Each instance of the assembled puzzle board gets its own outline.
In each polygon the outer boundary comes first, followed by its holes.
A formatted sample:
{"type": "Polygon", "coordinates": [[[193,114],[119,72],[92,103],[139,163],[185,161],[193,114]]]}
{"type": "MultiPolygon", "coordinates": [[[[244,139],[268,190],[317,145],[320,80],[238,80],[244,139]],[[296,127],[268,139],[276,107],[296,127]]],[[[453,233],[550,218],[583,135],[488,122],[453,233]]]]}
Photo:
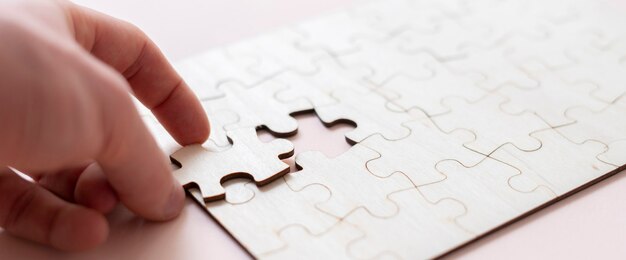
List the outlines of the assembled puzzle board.
{"type": "Polygon", "coordinates": [[[213,127],[208,143],[180,149],[153,117],[144,112],[144,118],[162,147],[181,168],[173,173],[218,222],[253,256],[266,259],[379,258],[420,259],[440,256],[565,196],[621,170],[626,161],[626,6],[618,1],[496,0],[384,0],[362,2],[352,7],[178,62],[177,69],[200,97],[213,127]],[[265,128],[279,138],[295,134],[298,126],[292,114],[313,110],[324,123],[353,122],[357,127],[345,135],[352,148],[338,157],[329,158],[318,152],[298,153],[295,160],[301,170],[291,173],[281,160],[294,154],[292,143],[281,138],[265,144],[257,139],[254,129],[265,128]]]}

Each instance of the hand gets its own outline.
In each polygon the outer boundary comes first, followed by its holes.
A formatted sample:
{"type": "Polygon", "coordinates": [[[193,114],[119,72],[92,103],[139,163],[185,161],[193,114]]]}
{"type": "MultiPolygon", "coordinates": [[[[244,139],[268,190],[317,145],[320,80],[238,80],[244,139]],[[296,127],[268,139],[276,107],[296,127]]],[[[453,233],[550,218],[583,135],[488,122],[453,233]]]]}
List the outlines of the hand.
{"type": "Polygon", "coordinates": [[[43,0],[19,0],[0,3],[0,226],[11,234],[66,250],[84,250],[102,243],[108,235],[108,225],[105,216],[119,201],[137,214],[151,220],[168,220],[178,215],[184,203],[184,192],[172,176],[167,157],[161,152],[139,116],[129,94],[130,90],[152,112],[180,144],[202,143],[209,136],[208,121],[198,100],[156,47],[140,30],[129,24],[65,1],[43,0]],[[16,169],[30,176],[35,182],[28,181],[15,174],[12,169],[16,169]]]}

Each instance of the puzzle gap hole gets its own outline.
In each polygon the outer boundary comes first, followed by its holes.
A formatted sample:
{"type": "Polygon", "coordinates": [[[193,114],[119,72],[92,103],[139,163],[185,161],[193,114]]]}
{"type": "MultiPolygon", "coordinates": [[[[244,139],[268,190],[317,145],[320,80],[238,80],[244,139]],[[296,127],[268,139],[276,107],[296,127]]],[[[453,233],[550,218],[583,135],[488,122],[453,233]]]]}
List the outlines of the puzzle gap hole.
{"type": "MultiPolygon", "coordinates": [[[[297,134],[293,136],[285,138],[292,142],[295,147],[295,155],[307,151],[317,151],[321,152],[330,158],[338,156],[344,153],[352,146],[345,140],[345,134],[355,128],[352,124],[344,123],[335,124],[329,127],[324,125],[314,112],[295,115],[294,117],[298,122],[299,129],[297,134]]],[[[269,142],[277,138],[265,129],[257,130],[259,139],[264,142],[269,142]]],[[[282,160],[290,165],[291,172],[297,171],[295,164],[295,156],[282,160]]]]}

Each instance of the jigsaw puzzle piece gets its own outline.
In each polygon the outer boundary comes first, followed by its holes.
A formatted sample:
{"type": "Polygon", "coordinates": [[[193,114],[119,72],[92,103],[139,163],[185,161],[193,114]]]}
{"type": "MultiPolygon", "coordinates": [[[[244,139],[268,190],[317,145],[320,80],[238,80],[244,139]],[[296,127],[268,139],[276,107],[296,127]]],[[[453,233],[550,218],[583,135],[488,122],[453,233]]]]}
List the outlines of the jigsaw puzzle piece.
{"type": "MultiPolygon", "coordinates": [[[[230,204],[242,204],[247,202],[253,199],[255,195],[253,191],[247,188],[246,189],[246,184],[251,183],[250,179],[239,178],[228,180],[221,184],[226,192],[225,201],[230,204]]],[[[194,187],[190,187],[185,189],[191,197],[200,205],[204,208],[206,208],[206,204],[203,197],[201,192],[198,188],[194,187]]]]}
{"type": "Polygon", "coordinates": [[[530,134],[541,141],[542,146],[538,151],[526,152],[522,151],[510,145],[506,145],[495,151],[490,157],[507,163],[519,169],[522,174],[511,178],[510,183],[513,188],[525,192],[529,191],[529,186],[523,183],[520,178],[530,178],[539,185],[547,187],[560,196],[612,171],[615,167],[599,161],[596,157],[604,151],[606,151],[606,145],[595,141],[587,141],[582,144],[575,144],[564,138],[552,129],[550,129],[530,134]]]}
{"type": "Polygon", "coordinates": [[[626,139],[621,139],[623,140],[618,140],[608,144],[608,150],[598,155],[598,159],[603,162],[610,164],[616,167],[621,167],[626,165],[626,139]]]}
{"type": "MultiPolygon", "coordinates": [[[[346,139],[350,142],[357,143],[374,134],[382,134],[386,139],[395,140],[406,137],[411,131],[401,124],[404,122],[427,116],[416,110],[412,110],[404,112],[389,113],[388,108],[388,100],[375,92],[370,92],[363,94],[351,91],[347,89],[344,89],[333,92],[332,96],[337,99],[340,103],[326,106],[317,107],[315,111],[319,117],[326,125],[330,125],[341,122],[351,121],[356,124],[356,128],[352,131],[346,133],[346,139]]],[[[397,110],[402,110],[398,107],[397,110]]]]}
{"type": "Polygon", "coordinates": [[[305,72],[314,71],[317,67],[311,62],[320,57],[328,57],[328,54],[320,50],[312,50],[308,52],[304,52],[296,46],[297,42],[302,41],[303,37],[298,33],[288,29],[282,29],[271,33],[260,36],[256,38],[233,45],[228,48],[229,53],[233,56],[238,57],[254,57],[256,62],[250,64],[247,68],[250,73],[262,78],[266,78],[284,71],[291,70],[299,72],[305,72]]]}
{"type": "Polygon", "coordinates": [[[488,91],[493,91],[505,85],[513,85],[525,88],[532,88],[538,86],[538,82],[511,60],[509,56],[513,49],[503,47],[489,48],[467,47],[467,53],[463,59],[456,59],[445,63],[455,73],[470,75],[481,75],[484,77],[476,79],[476,85],[488,91]]]}
{"type": "Polygon", "coordinates": [[[379,135],[372,136],[359,143],[376,151],[381,154],[380,158],[369,160],[366,165],[369,170],[377,176],[384,178],[392,175],[397,172],[401,172],[405,174],[411,179],[414,184],[421,185],[440,181],[446,177],[435,169],[435,164],[441,160],[453,158],[463,163],[465,166],[470,167],[476,164],[485,158],[485,156],[465,148],[462,144],[475,140],[474,134],[468,131],[462,130],[457,130],[447,134],[442,131],[428,118],[403,123],[412,131],[410,135],[403,139],[395,141],[389,141],[379,135]]]}
{"type": "Polygon", "coordinates": [[[304,40],[297,43],[302,50],[307,51],[316,51],[323,50],[333,55],[338,55],[354,51],[355,49],[355,41],[361,38],[379,39],[382,40],[388,37],[388,33],[376,30],[363,20],[356,19],[347,12],[337,12],[324,16],[323,18],[309,21],[295,26],[293,29],[303,35],[304,40]]]}
{"type": "Polygon", "coordinates": [[[230,109],[228,105],[228,100],[223,97],[216,99],[202,101],[203,108],[207,115],[211,129],[209,140],[213,142],[217,146],[221,147],[225,147],[230,146],[226,133],[225,126],[233,124],[239,122],[240,118],[238,114],[230,109]]]}
{"type": "Polygon", "coordinates": [[[569,82],[586,81],[593,82],[598,88],[591,94],[599,99],[608,103],[613,103],[622,96],[626,94],[626,51],[620,55],[609,51],[597,51],[579,51],[572,54],[573,58],[577,61],[577,65],[557,70],[560,75],[569,82]]]}
{"type": "Polygon", "coordinates": [[[293,144],[283,139],[277,139],[269,143],[262,143],[258,138],[253,128],[242,128],[227,132],[233,146],[224,151],[218,151],[210,150],[200,145],[193,145],[184,147],[171,155],[172,161],[182,167],[173,174],[184,187],[198,187],[206,201],[218,200],[224,198],[224,190],[220,183],[229,179],[240,177],[250,177],[259,185],[264,185],[289,172],[289,166],[280,160],[292,156],[294,152],[293,144]]]}
{"type": "MultiPolygon", "coordinates": [[[[548,33],[547,28],[553,15],[545,12],[545,8],[538,6],[531,1],[473,1],[468,5],[471,11],[469,15],[464,16],[459,19],[462,24],[466,23],[478,25],[482,25],[489,30],[489,36],[485,38],[489,42],[493,42],[512,37],[522,37],[539,40],[547,37],[548,33]]],[[[550,1],[542,1],[543,6],[548,5],[550,1]]],[[[558,8],[549,10],[560,10],[558,8]]]]}
{"type": "Polygon", "coordinates": [[[332,92],[338,89],[347,89],[359,92],[365,91],[371,88],[363,79],[372,73],[371,68],[363,66],[347,67],[333,59],[329,58],[325,58],[314,61],[317,69],[311,73],[305,73],[287,72],[273,78],[289,87],[276,93],[276,98],[281,101],[291,104],[295,103],[293,110],[299,109],[302,106],[296,103],[304,101],[311,103],[312,107],[318,107],[337,103],[337,100],[332,97],[332,92]]]}
{"type": "Polygon", "coordinates": [[[596,43],[603,38],[601,34],[595,30],[588,28],[582,28],[575,23],[572,25],[560,26],[552,28],[547,38],[539,40],[518,37],[518,38],[507,39],[506,46],[512,48],[508,55],[515,63],[520,64],[528,63],[530,61],[537,61],[544,65],[550,69],[559,69],[577,65],[576,61],[570,53],[573,51],[597,49],[596,43]]]}
{"type": "MultiPolygon", "coordinates": [[[[235,122],[239,118],[235,115],[226,111],[219,111],[217,112],[209,113],[209,119],[211,127],[211,137],[204,143],[202,145],[213,151],[221,151],[227,149],[230,145],[227,139],[226,134],[222,127],[224,122],[235,122]],[[223,140],[220,138],[223,134],[223,140]]],[[[143,121],[154,138],[161,150],[166,154],[171,154],[182,148],[164,127],[158,121],[151,113],[150,115],[142,116],[143,121]]]]}
{"type": "MultiPolygon", "coordinates": [[[[409,28],[422,31],[430,31],[434,30],[440,20],[445,19],[446,16],[444,12],[445,7],[440,7],[430,1],[385,0],[387,1],[372,1],[359,5],[348,11],[355,19],[363,21],[374,29],[387,33],[392,33],[403,28],[409,28]]],[[[449,4],[454,1],[440,1],[449,4]]]]}
{"type": "Polygon", "coordinates": [[[554,127],[574,122],[565,116],[565,112],[571,107],[578,106],[584,106],[594,110],[598,110],[606,106],[606,104],[589,96],[596,86],[585,82],[569,83],[564,81],[559,77],[550,71],[543,70],[532,73],[533,77],[537,79],[540,83],[539,87],[531,89],[521,89],[514,86],[505,86],[497,91],[510,99],[501,104],[503,111],[514,115],[518,115],[529,112],[534,113],[554,127]]]}
{"type": "Polygon", "coordinates": [[[567,110],[565,114],[568,118],[574,119],[576,123],[557,128],[557,131],[570,140],[576,143],[582,143],[588,140],[595,140],[603,143],[608,144],[621,139],[626,139],[626,120],[617,120],[626,116],[626,96],[599,110],[594,111],[584,107],[574,107],[567,110]]]}
{"type": "Polygon", "coordinates": [[[296,164],[301,171],[285,177],[287,184],[294,189],[298,190],[312,184],[320,184],[325,186],[332,192],[332,197],[327,201],[316,205],[320,210],[341,218],[357,208],[363,208],[377,216],[389,216],[396,213],[397,207],[387,199],[387,195],[395,191],[414,186],[409,179],[401,173],[392,174],[383,178],[371,174],[366,167],[366,162],[380,157],[380,154],[367,147],[358,144],[338,157],[331,159],[319,152],[308,152],[300,153],[296,158],[296,164]]]}
{"type": "Polygon", "coordinates": [[[427,53],[442,61],[446,61],[461,58],[465,56],[467,52],[464,48],[467,44],[486,45],[491,45],[491,43],[486,43],[485,38],[489,32],[484,28],[467,24],[461,24],[456,20],[445,20],[438,24],[433,32],[426,32],[415,30],[408,30],[402,33],[400,37],[402,42],[398,47],[401,51],[407,54],[423,53],[427,53]]]}
{"type": "Polygon", "coordinates": [[[596,41],[596,45],[600,50],[612,53],[618,56],[622,56],[622,55],[626,54],[626,31],[622,28],[617,33],[613,32],[614,33],[606,32],[598,32],[598,34],[602,34],[604,42],[600,40],[596,41]],[[611,35],[609,36],[604,36],[605,35],[611,35]]]}
{"type": "Polygon", "coordinates": [[[313,235],[305,228],[298,225],[290,226],[280,231],[280,236],[287,245],[285,248],[266,254],[262,255],[260,259],[350,259],[347,250],[347,246],[353,241],[363,236],[363,232],[356,228],[344,222],[340,222],[327,231],[322,234],[317,235],[313,235]]]}
{"type": "Polygon", "coordinates": [[[236,80],[246,85],[250,85],[260,80],[261,78],[248,72],[246,68],[257,62],[254,57],[241,57],[235,58],[230,56],[226,50],[220,49],[216,50],[210,51],[201,54],[181,61],[174,64],[175,68],[180,75],[201,100],[208,100],[218,98],[225,95],[218,89],[218,85],[223,82],[231,80],[236,80]]]}
{"type": "Polygon", "coordinates": [[[355,257],[361,259],[371,259],[386,255],[392,255],[402,259],[432,259],[461,244],[474,236],[454,224],[454,218],[464,212],[464,206],[456,201],[448,199],[432,203],[423,198],[418,190],[413,188],[389,194],[389,199],[395,202],[400,209],[396,215],[389,218],[381,218],[375,217],[362,210],[357,210],[344,219],[363,230],[366,234],[363,238],[350,243],[348,250],[355,257]]]}
{"type": "Polygon", "coordinates": [[[398,97],[390,101],[405,111],[413,108],[417,108],[423,111],[428,115],[431,116],[448,112],[448,108],[442,105],[441,101],[445,98],[451,96],[461,97],[467,100],[477,100],[487,93],[481,89],[474,87],[475,83],[471,78],[461,75],[451,73],[445,66],[433,59],[426,63],[426,66],[433,71],[433,76],[426,79],[416,79],[403,75],[398,75],[392,78],[383,85],[379,90],[380,92],[391,91],[398,97]]]}
{"type": "Polygon", "coordinates": [[[273,134],[280,137],[294,135],[298,128],[297,121],[290,115],[295,112],[309,110],[311,105],[307,103],[299,103],[300,107],[288,106],[274,98],[275,93],[288,87],[275,81],[267,80],[259,84],[252,87],[247,87],[235,82],[230,82],[220,85],[220,89],[227,93],[221,104],[214,105],[224,110],[234,111],[239,117],[239,120],[230,124],[224,125],[224,129],[229,130],[239,128],[244,128],[251,127],[255,128],[264,127],[273,134]]]}
{"type": "Polygon", "coordinates": [[[314,205],[327,200],[331,195],[330,191],[322,185],[315,184],[309,185],[298,191],[291,190],[282,178],[263,187],[258,187],[251,182],[244,185],[248,192],[235,194],[231,188],[227,187],[226,201],[211,202],[206,204],[206,209],[245,247],[254,255],[259,256],[283,248],[285,243],[278,235],[280,230],[288,226],[297,225],[305,228],[314,235],[323,234],[339,220],[316,209],[314,205]],[[250,196],[245,193],[253,193],[252,199],[245,200],[250,196]],[[229,203],[234,200],[239,203],[229,203]]]}
{"type": "Polygon", "coordinates": [[[538,150],[541,146],[541,142],[528,134],[540,130],[549,128],[551,127],[536,116],[532,114],[524,114],[516,116],[505,113],[499,109],[500,105],[506,101],[506,98],[496,95],[490,94],[475,102],[471,102],[458,98],[452,98],[444,99],[444,104],[450,107],[451,112],[440,116],[432,117],[435,124],[441,128],[444,132],[448,132],[458,129],[466,129],[473,132],[476,136],[476,140],[465,144],[466,147],[475,151],[485,154],[489,154],[500,146],[505,144],[510,143],[523,150],[529,151],[538,150]]]}
{"type": "Polygon", "coordinates": [[[361,40],[357,42],[358,51],[339,56],[339,61],[349,67],[368,65],[373,69],[373,74],[367,78],[376,85],[380,85],[393,76],[399,74],[406,75],[418,79],[431,77],[433,73],[430,69],[426,68],[425,64],[432,59],[431,55],[427,53],[408,53],[400,51],[399,47],[401,42],[399,37],[394,37],[384,40],[361,40]]]}
{"type": "Polygon", "coordinates": [[[492,159],[486,159],[479,164],[471,167],[467,167],[454,160],[449,160],[438,162],[436,168],[447,177],[442,181],[418,187],[424,196],[430,201],[437,201],[447,198],[456,198],[466,206],[466,212],[455,219],[458,224],[476,234],[480,234],[519,216],[528,211],[533,209],[556,197],[551,191],[545,189],[524,193],[512,189],[509,185],[509,180],[514,176],[520,181],[532,182],[532,180],[520,174],[518,170],[510,166],[492,159]]]}

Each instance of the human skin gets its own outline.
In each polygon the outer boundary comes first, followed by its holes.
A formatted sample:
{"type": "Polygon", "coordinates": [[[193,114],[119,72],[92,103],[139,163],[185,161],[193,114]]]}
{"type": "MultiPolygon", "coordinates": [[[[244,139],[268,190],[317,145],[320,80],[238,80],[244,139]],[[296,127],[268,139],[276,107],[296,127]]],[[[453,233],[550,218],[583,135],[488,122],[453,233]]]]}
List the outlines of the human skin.
{"type": "Polygon", "coordinates": [[[136,214],[147,219],[160,221],[172,219],[179,214],[184,204],[184,192],[172,175],[168,159],[161,151],[143,123],[130,97],[130,92],[148,107],[174,138],[182,145],[205,142],[209,134],[208,120],[198,100],[154,44],[135,26],[62,0],[2,0],[0,5],[0,227],[14,235],[61,249],[74,251],[92,248],[104,242],[108,234],[108,225],[105,215],[120,202],[136,214]],[[21,178],[13,169],[19,170],[32,178],[34,182],[21,178]]]}

